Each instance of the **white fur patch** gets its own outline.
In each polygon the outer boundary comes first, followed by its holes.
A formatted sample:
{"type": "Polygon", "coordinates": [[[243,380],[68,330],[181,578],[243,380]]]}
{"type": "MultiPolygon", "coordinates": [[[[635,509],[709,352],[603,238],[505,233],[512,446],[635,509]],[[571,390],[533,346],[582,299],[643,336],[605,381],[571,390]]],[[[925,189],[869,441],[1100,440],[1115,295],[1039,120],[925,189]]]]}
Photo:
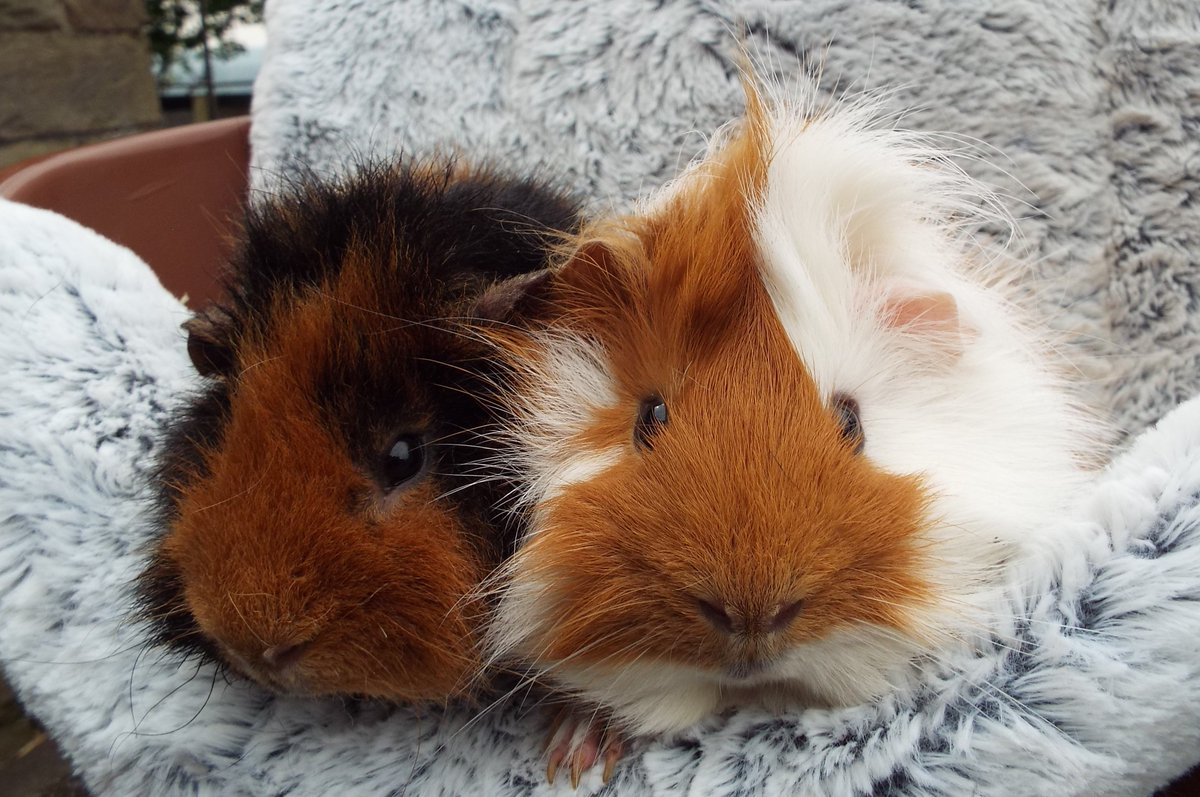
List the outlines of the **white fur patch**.
{"type": "Polygon", "coordinates": [[[765,196],[754,212],[762,279],[795,350],[826,399],[838,392],[852,395],[860,405],[867,457],[886,472],[920,475],[932,493],[926,580],[934,586],[940,605],[911,614],[927,645],[977,631],[997,584],[1019,576],[1021,559],[1036,549],[1061,546],[1066,530],[1053,524],[1087,481],[1079,457],[1095,448],[1102,436],[1099,425],[1077,410],[1070,391],[1050,366],[1049,349],[1014,311],[1007,298],[970,265],[972,254],[955,231],[962,215],[988,197],[913,135],[893,130],[872,130],[870,106],[852,106],[814,115],[811,109],[784,103],[771,120],[772,153],[765,196]],[[934,331],[894,327],[885,315],[888,296],[896,284],[951,294],[963,322],[976,332],[963,341],[964,350],[951,358],[934,331]]]}
{"type": "Polygon", "coordinates": [[[520,506],[534,506],[559,494],[565,486],[591,479],[618,461],[621,454],[620,446],[592,451],[581,447],[578,436],[593,428],[597,412],[616,405],[618,399],[607,358],[598,343],[574,335],[550,331],[536,334],[537,357],[521,362],[517,382],[519,387],[507,394],[507,408],[512,417],[511,426],[503,430],[505,459],[503,463],[524,487],[516,500],[520,506]]]}
{"type": "Polygon", "coordinates": [[[528,655],[528,640],[538,637],[546,631],[549,619],[544,607],[548,592],[546,585],[528,571],[523,555],[519,552],[497,571],[492,580],[503,585],[502,596],[488,626],[485,641],[489,663],[494,664],[516,655],[528,655]]]}

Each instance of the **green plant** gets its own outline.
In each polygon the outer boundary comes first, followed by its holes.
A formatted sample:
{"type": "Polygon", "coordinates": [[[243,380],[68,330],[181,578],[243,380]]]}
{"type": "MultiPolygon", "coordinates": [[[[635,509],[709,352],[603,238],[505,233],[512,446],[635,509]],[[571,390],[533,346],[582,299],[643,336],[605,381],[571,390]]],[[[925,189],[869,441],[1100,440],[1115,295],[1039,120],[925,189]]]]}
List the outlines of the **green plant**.
{"type": "Polygon", "coordinates": [[[156,69],[160,79],[185,52],[201,52],[207,57],[226,57],[242,50],[241,46],[226,37],[234,24],[261,22],[265,0],[145,0],[147,16],[147,35],[152,52],[155,56],[156,69]]]}

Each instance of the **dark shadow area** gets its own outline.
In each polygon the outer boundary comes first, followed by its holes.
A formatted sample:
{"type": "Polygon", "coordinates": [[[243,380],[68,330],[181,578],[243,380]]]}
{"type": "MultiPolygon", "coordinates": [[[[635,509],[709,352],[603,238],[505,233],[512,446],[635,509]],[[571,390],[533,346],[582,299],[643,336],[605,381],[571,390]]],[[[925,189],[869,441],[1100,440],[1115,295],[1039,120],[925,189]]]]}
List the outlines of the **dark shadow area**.
{"type": "Polygon", "coordinates": [[[88,793],[81,782],[73,776],[71,766],[62,756],[54,743],[35,722],[25,716],[19,704],[6,682],[0,679],[0,797],[87,797],[88,793]]]}

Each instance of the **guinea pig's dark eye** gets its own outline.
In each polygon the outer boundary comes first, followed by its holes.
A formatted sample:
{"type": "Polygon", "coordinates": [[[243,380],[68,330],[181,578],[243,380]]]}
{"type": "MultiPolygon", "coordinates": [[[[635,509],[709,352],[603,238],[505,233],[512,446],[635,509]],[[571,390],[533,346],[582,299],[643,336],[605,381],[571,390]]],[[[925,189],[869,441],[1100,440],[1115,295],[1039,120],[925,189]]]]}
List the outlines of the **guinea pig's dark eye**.
{"type": "Polygon", "coordinates": [[[664,400],[657,396],[653,396],[646,399],[641,403],[634,429],[634,440],[637,445],[646,449],[652,449],[652,439],[667,422],[669,417],[667,406],[664,400]]]}
{"type": "Polygon", "coordinates": [[[865,436],[861,420],[859,406],[856,400],[848,395],[839,393],[834,395],[833,400],[834,412],[841,426],[843,438],[853,447],[854,453],[861,453],[865,445],[865,436]]]}
{"type": "Polygon", "coordinates": [[[382,465],[382,483],[388,489],[393,489],[414,478],[422,472],[425,459],[425,445],[421,436],[412,434],[399,436],[385,455],[382,465]]]}

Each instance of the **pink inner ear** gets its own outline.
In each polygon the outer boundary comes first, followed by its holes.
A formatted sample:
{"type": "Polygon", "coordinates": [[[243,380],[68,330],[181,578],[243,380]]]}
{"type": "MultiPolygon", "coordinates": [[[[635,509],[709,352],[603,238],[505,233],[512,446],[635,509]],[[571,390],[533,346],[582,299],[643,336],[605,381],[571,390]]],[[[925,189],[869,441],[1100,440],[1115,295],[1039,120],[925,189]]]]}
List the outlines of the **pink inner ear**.
{"type": "Polygon", "coordinates": [[[933,332],[956,332],[959,328],[959,316],[957,302],[950,293],[942,291],[920,293],[910,293],[906,292],[893,294],[884,302],[888,327],[918,327],[933,332]]]}
{"type": "Polygon", "coordinates": [[[952,294],[946,291],[928,290],[913,286],[895,286],[884,301],[884,321],[887,326],[931,337],[954,352],[960,353],[967,341],[975,335],[975,331],[962,321],[956,300],[952,294]]]}

